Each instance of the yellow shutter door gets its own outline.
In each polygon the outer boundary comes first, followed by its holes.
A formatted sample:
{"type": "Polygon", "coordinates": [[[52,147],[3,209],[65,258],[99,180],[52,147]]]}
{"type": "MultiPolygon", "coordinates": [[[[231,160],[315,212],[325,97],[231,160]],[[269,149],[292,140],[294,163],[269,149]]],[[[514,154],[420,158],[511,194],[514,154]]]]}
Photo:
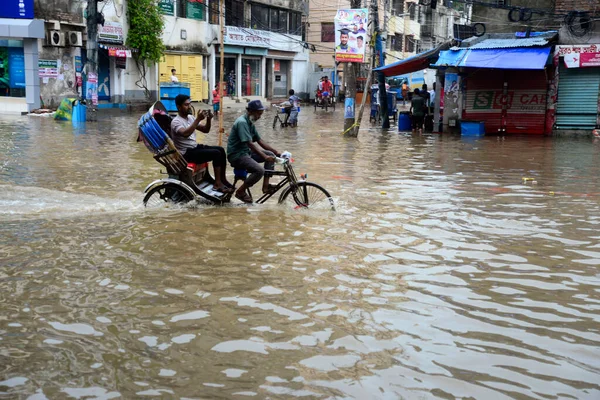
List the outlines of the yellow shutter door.
{"type": "Polygon", "coordinates": [[[171,73],[171,69],[175,68],[180,81],[183,81],[181,74],[182,73],[181,56],[177,55],[169,54],[164,54],[163,58],[159,64],[159,82],[170,82],[171,73]]]}

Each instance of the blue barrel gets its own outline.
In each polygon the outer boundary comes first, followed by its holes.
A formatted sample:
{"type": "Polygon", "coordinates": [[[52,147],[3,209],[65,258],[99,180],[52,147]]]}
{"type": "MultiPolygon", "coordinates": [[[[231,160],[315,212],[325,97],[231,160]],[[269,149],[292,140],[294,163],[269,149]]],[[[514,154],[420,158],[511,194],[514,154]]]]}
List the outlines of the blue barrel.
{"type": "Polygon", "coordinates": [[[400,115],[398,119],[398,130],[401,131],[411,131],[411,121],[410,117],[409,112],[405,111],[401,112],[400,111],[400,115]]]}
{"type": "Polygon", "coordinates": [[[87,109],[86,105],[81,104],[81,100],[75,100],[74,102],[73,100],[72,113],[72,122],[75,123],[82,122],[86,122],[86,113],[87,109]]]}

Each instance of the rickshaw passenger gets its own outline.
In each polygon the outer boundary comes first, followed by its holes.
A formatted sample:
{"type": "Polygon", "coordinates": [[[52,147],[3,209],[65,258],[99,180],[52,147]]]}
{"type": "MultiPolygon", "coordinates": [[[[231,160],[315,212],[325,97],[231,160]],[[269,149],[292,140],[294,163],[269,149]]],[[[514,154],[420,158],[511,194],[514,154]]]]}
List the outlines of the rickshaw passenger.
{"type": "MultiPolygon", "coordinates": [[[[257,131],[255,123],[262,115],[265,109],[260,100],[253,100],[247,104],[247,113],[237,118],[233,125],[229,136],[227,148],[227,156],[229,161],[234,168],[243,169],[250,173],[244,182],[235,193],[235,197],[246,203],[252,203],[252,199],[247,193],[247,189],[251,187],[259,181],[265,175],[265,169],[270,170],[274,169],[275,156],[280,156],[280,152],[262,140],[257,131]],[[264,167],[259,163],[265,163],[264,167]]],[[[267,193],[271,192],[275,189],[269,185],[269,178],[268,176],[263,179],[263,193],[267,193]]]]}
{"type": "Polygon", "coordinates": [[[180,94],[175,97],[175,102],[178,110],[178,114],[171,123],[171,134],[176,148],[182,155],[186,161],[193,163],[200,164],[212,161],[214,170],[215,180],[214,189],[224,193],[230,193],[233,191],[232,186],[226,179],[226,157],[224,149],[219,146],[209,146],[197,143],[195,131],[197,130],[207,134],[211,127],[212,113],[205,111],[199,110],[197,114],[196,118],[188,114],[191,101],[188,95],[180,94]],[[207,120],[204,124],[200,125],[201,120],[207,120]]]}

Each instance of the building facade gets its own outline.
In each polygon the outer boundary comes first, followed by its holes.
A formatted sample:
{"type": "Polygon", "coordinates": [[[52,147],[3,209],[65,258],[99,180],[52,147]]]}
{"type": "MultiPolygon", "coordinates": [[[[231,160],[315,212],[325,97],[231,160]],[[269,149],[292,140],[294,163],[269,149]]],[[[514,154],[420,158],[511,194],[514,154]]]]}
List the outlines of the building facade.
{"type": "MultiPolygon", "coordinates": [[[[498,30],[526,35],[534,35],[541,30],[552,30],[558,32],[558,42],[553,49],[552,62],[546,66],[547,103],[545,107],[548,113],[546,132],[582,131],[586,132],[600,125],[600,25],[596,22],[600,16],[597,0],[512,0],[486,4],[475,4],[473,11],[473,22],[484,24],[488,31],[498,30]]],[[[530,84],[532,80],[525,80],[523,84],[530,84]]]]}
{"type": "Polygon", "coordinates": [[[32,0],[10,0],[3,3],[0,9],[0,113],[26,113],[40,106],[40,87],[38,78],[38,40],[44,37],[44,22],[34,18],[34,6],[32,0]]]}
{"type": "Polygon", "coordinates": [[[302,76],[306,75],[308,66],[308,52],[302,40],[302,16],[305,11],[304,2],[293,0],[261,1],[248,2],[233,0],[225,0],[224,77],[220,77],[220,51],[219,2],[215,0],[206,3],[189,0],[161,0],[159,6],[165,16],[166,24],[163,39],[167,48],[164,61],[159,66],[159,81],[169,81],[172,67],[177,69],[182,81],[190,81],[192,97],[199,100],[209,100],[212,90],[218,82],[222,82],[227,96],[236,97],[249,97],[254,96],[266,98],[286,97],[290,88],[302,93],[307,88],[302,76]]]}

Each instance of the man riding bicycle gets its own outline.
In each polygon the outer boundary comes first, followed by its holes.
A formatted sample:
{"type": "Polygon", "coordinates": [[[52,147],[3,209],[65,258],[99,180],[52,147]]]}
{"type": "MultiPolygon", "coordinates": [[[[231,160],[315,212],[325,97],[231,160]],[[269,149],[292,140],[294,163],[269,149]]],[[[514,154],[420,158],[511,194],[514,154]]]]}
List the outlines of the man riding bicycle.
{"type": "MultiPolygon", "coordinates": [[[[265,170],[273,170],[274,166],[275,156],[279,157],[282,154],[261,139],[256,129],[255,122],[260,119],[265,109],[259,99],[248,102],[247,113],[237,118],[233,125],[229,136],[227,150],[227,157],[230,163],[234,168],[246,170],[249,174],[242,185],[235,191],[235,197],[246,203],[253,203],[252,197],[247,193],[247,189],[251,187],[259,181],[265,174],[265,170]],[[264,167],[259,163],[265,163],[264,167]]],[[[263,193],[269,193],[275,189],[269,185],[269,176],[265,176],[263,180],[263,193]]]]}

